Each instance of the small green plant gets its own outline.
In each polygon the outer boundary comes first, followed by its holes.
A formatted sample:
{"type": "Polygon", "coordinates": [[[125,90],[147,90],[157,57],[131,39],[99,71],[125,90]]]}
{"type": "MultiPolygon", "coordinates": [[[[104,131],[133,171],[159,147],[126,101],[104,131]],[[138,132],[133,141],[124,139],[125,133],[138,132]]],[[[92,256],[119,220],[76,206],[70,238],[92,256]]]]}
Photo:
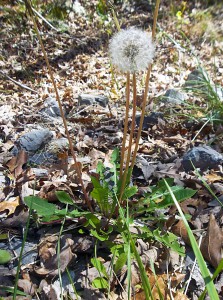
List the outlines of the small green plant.
{"type": "MultiPolygon", "coordinates": [[[[107,168],[100,162],[97,169],[98,173],[98,178],[92,177],[93,188],[92,195],[96,202],[95,213],[82,210],[74,205],[72,198],[66,193],[62,191],[56,192],[57,198],[61,204],[67,206],[59,209],[57,205],[47,202],[47,200],[34,196],[25,197],[25,203],[29,207],[38,215],[38,222],[41,224],[50,224],[56,221],[66,222],[66,220],[84,218],[85,221],[80,230],[95,237],[98,242],[104,242],[108,250],[112,255],[110,270],[106,270],[104,266],[97,257],[97,246],[95,249],[95,257],[91,259],[91,264],[98,270],[99,275],[92,283],[93,287],[105,290],[109,292],[111,280],[114,277],[110,274],[118,274],[126,263],[131,270],[131,261],[136,259],[139,268],[144,286],[145,294],[150,295],[147,299],[151,299],[151,293],[146,273],[135,244],[137,240],[141,238],[146,241],[158,241],[166,247],[178,252],[182,257],[184,254],[184,248],[179,245],[178,238],[170,232],[164,231],[160,227],[153,230],[149,229],[146,223],[138,225],[134,219],[143,214],[152,219],[156,210],[173,205],[173,201],[170,193],[174,193],[178,203],[194,195],[196,191],[173,185],[173,179],[167,180],[171,187],[167,188],[164,180],[159,181],[156,186],[151,187],[151,192],[147,194],[135,204],[132,198],[137,192],[137,188],[133,186],[127,186],[124,193],[125,205],[122,207],[118,201],[118,193],[121,187],[121,183],[119,177],[119,159],[118,150],[116,149],[111,156],[112,168],[107,168]],[[109,240],[111,236],[122,235],[122,243],[109,240]],[[139,229],[137,234],[130,233],[130,227],[135,227],[139,229]],[[114,213],[118,209],[118,216],[114,213]]],[[[129,285],[131,285],[131,277],[129,274],[129,285]]],[[[164,221],[160,216],[159,221],[164,221]]],[[[62,228],[60,233],[62,235],[62,228]]]]}

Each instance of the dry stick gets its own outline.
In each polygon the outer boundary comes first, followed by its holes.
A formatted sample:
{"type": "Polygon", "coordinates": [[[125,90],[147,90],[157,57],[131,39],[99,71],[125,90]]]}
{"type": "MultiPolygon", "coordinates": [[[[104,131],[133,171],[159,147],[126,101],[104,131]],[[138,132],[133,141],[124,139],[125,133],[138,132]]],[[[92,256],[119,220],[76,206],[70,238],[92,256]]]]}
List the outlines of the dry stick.
{"type": "Polygon", "coordinates": [[[127,134],[128,126],[128,119],[129,111],[130,93],[130,74],[128,71],[127,75],[126,90],[126,106],[125,117],[124,130],[122,144],[121,153],[120,170],[120,177],[122,176],[123,172],[124,159],[125,153],[125,147],[127,134]]]}
{"type": "Polygon", "coordinates": [[[20,87],[30,91],[38,94],[38,92],[27,86],[13,79],[3,72],[1,70],[0,73],[1,74],[9,80],[20,87]]]}
{"type": "Polygon", "coordinates": [[[131,155],[132,145],[135,128],[136,109],[137,105],[136,106],[137,96],[136,79],[136,75],[137,74],[133,73],[133,106],[132,119],[130,133],[128,149],[125,171],[122,179],[121,192],[120,190],[119,202],[121,203],[124,191],[126,185],[126,181],[129,171],[129,166],[131,155]]]}
{"type": "MultiPolygon", "coordinates": [[[[140,139],[143,126],[143,121],[144,121],[146,105],[148,93],[149,84],[152,67],[152,64],[151,64],[148,69],[146,77],[145,88],[143,101],[141,115],[139,127],[137,135],[136,143],[132,159],[131,167],[131,171],[133,169],[135,162],[139,144],[139,141],[140,139]]],[[[160,0],[157,0],[156,3],[156,8],[155,6],[153,25],[152,36],[153,40],[155,39],[156,31],[156,27],[158,15],[160,0]]]]}
{"type": "Polygon", "coordinates": [[[40,43],[43,54],[44,54],[44,58],[46,62],[50,77],[55,91],[56,97],[59,107],[65,130],[68,140],[71,153],[74,160],[75,168],[77,173],[78,179],[81,185],[84,195],[86,203],[90,211],[93,212],[93,210],[89,199],[83,182],[82,177],[81,171],[78,165],[71,138],[69,133],[67,123],[64,114],[63,110],[58,91],[49,62],[48,57],[43,44],[42,39],[39,32],[35,18],[33,14],[32,8],[30,2],[30,0],[25,0],[25,4],[26,4],[28,10],[34,25],[35,30],[40,43]]]}

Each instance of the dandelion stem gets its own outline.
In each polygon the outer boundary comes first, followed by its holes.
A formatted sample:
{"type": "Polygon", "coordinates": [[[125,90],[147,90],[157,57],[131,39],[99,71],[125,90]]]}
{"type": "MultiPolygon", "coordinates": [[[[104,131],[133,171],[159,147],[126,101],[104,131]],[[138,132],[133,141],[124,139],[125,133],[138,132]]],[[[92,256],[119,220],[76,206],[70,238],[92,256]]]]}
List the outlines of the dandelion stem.
{"type": "Polygon", "coordinates": [[[153,40],[155,40],[156,32],[157,19],[158,17],[159,8],[161,0],[156,0],[156,4],[154,14],[153,23],[152,36],[153,40]]]}
{"type": "MultiPolygon", "coordinates": [[[[138,149],[139,142],[143,125],[143,121],[144,121],[146,105],[148,93],[149,84],[152,68],[152,64],[150,64],[147,71],[145,86],[143,102],[142,107],[140,122],[138,131],[137,136],[135,147],[132,160],[131,166],[131,170],[133,170],[133,169],[135,162],[138,149]]],[[[160,0],[156,0],[156,4],[154,13],[153,24],[152,35],[152,39],[155,40],[156,33],[156,29],[158,14],[160,2],[160,0]]]]}
{"type": "Polygon", "coordinates": [[[27,9],[28,10],[34,26],[38,39],[40,43],[41,47],[44,57],[48,70],[50,77],[51,81],[53,85],[60,111],[64,126],[67,138],[68,138],[69,146],[74,162],[75,168],[77,173],[78,179],[83,191],[86,203],[90,211],[93,212],[93,210],[84,185],[82,178],[82,173],[79,167],[73,147],[72,141],[69,132],[67,124],[63,110],[62,105],[57,87],[51,68],[46,51],[45,50],[41,36],[39,32],[35,18],[30,1],[31,0],[25,0],[25,2],[27,9]]]}
{"type": "Polygon", "coordinates": [[[132,144],[133,140],[135,127],[136,109],[136,99],[137,95],[136,80],[136,75],[137,74],[133,73],[133,104],[132,119],[130,133],[128,149],[126,163],[125,171],[122,180],[121,190],[120,193],[119,202],[121,202],[125,187],[129,172],[129,165],[131,157],[132,144]]]}
{"type": "Polygon", "coordinates": [[[142,130],[145,113],[146,104],[147,100],[148,92],[149,83],[151,72],[152,66],[150,65],[147,72],[146,79],[144,95],[143,100],[141,115],[140,122],[139,126],[136,140],[135,147],[131,164],[131,169],[133,169],[135,162],[138,149],[139,141],[141,136],[141,132],[142,130]]]}
{"type": "Polygon", "coordinates": [[[120,170],[120,176],[122,176],[123,172],[124,161],[125,153],[125,147],[127,134],[128,126],[128,119],[129,111],[130,93],[130,74],[131,73],[127,72],[126,90],[126,108],[125,115],[124,130],[122,144],[121,153],[120,170]]]}

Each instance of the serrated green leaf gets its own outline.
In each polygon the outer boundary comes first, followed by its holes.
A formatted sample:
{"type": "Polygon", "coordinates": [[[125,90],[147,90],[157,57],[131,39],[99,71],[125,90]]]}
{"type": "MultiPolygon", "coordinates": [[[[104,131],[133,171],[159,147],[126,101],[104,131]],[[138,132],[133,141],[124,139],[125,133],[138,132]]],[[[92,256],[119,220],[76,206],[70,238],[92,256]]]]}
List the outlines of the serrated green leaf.
{"type": "Polygon", "coordinates": [[[127,187],[124,192],[123,197],[123,199],[128,199],[136,194],[138,190],[137,186],[130,186],[132,187],[127,187]]]}
{"type": "Polygon", "coordinates": [[[99,188],[103,188],[103,187],[99,181],[98,180],[98,179],[92,176],[91,177],[91,181],[95,189],[99,188]]]}
{"type": "Polygon", "coordinates": [[[72,199],[69,194],[63,191],[56,191],[55,193],[58,199],[61,203],[70,204],[72,205],[74,203],[72,199]]]}
{"type": "Polygon", "coordinates": [[[45,200],[36,196],[27,196],[29,197],[25,197],[24,200],[25,203],[28,207],[34,209],[32,210],[36,210],[37,214],[42,216],[53,215],[56,209],[56,206],[53,204],[47,202],[47,200],[45,200]]]}
{"type": "Polygon", "coordinates": [[[185,249],[182,247],[180,245],[178,241],[178,237],[172,233],[170,232],[168,232],[164,234],[157,228],[157,229],[153,231],[153,234],[156,240],[162,243],[172,249],[178,253],[182,256],[185,256],[185,249]]]}
{"type": "MultiPolygon", "coordinates": [[[[179,186],[179,189],[173,190],[173,193],[176,198],[178,202],[181,202],[187,199],[192,197],[196,192],[197,191],[189,188],[180,188],[179,186]]],[[[173,202],[172,198],[170,194],[169,194],[165,196],[165,202],[168,203],[173,203],[173,202]]]]}
{"type": "MultiPolygon", "coordinates": [[[[163,188],[166,190],[166,187],[165,182],[162,178],[161,180],[159,180],[157,185],[158,189],[163,188]]],[[[174,178],[167,178],[165,179],[168,183],[170,187],[171,186],[174,184],[174,178]]]]}
{"type": "Polygon", "coordinates": [[[93,214],[91,213],[89,213],[85,215],[86,220],[87,218],[88,224],[89,224],[94,228],[95,228],[100,224],[100,220],[93,214]]]}
{"type": "Polygon", "coordinates": [[[109,193],[109,188],[107,187],[97,187],[99,188],[94,188],[92,192],[91,193],[92,198],[96,201],[102,213],[103,212],[107,217],[108,215],[110,210],[110,206],[108,201],[109,193]]]}
{"type": "Polygon", "coordinates": [[[12,258],[10,253],[6,250],[1,250],[0,248],[0,265],[8,263],[11,259],[12,258]]]}
{"type": "MultiPolygon", "coordinates": [[[[149,205],[149,207],[144,209],[146,210],[144,211],[151,212],[158,209],[165,208],[171,205],[173,205],[173,201],[171,196],[168,190],[166,188],[164,191],[163,187],[160,191],[160,189],[156,190],[156,192],[151,194],[148,198],[145,198],[143,202],[142,200],[142,205],[145,206],[145,205],[149,205]]],[[[192,189],[180,187],[181,186],[172,186],[174,187],[170,187],[178,202],[181,202],[193,196],[197,191],[192,189]]],[[[137,212],[141,210],[140,208],[137,212]]]]}
{"type": "Polygon", "coordinates": [[[116,164],[118,162],[119,158],[119,149],[117,148],[115,148],[112,153],[111,158],[111,163],[116,164]]]}
{"type": "Polygon", "coordinates": [[[91,229],[90,231],[93,236],[97,238],[97,239],[101,241],[105,241],[108,240],[109,236],[107,234],[101,235],[95,230],[91,229]]]}
{"type": "Polygon", "coordinates": [[[118,258],[115,264],[114,268],[114,272],[117,274],[118,271],[121,270],[126,263],[127,259],[127,252],[125,253],[121,253],[118,258]]]}
{"type": "Polygon", "coordinates": [[[107,280],[105,278],[101,277],[98,277],[94,279],[92,283],[92,285],[94,288],[103,289],[108,289],[109,285],[107,280]]]}
{"type": "Polygon", "coordinates": [[[100,275],[102,274],[107,278],[109,277],[105,267],[101,261],[97,258],[92,258],[91,261],[92,265],[96,268],[100,275]]]}

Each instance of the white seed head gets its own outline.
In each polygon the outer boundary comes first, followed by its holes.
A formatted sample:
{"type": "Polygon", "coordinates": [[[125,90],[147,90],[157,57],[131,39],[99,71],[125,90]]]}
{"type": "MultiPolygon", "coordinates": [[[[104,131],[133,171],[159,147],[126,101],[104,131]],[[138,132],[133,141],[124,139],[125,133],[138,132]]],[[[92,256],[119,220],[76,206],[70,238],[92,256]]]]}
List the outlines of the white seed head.
{"type": "Polygon", "coordinates": [[[133,72],[145,70],[152,61],[154,56],[155,49],[155,45],[152,41],[152,37],[151,34],[139,29],[132,27],[132,28],[121,30],[113,36],[110,42],[109,47],[109,51],[111,59],[113,64],[117,66],[121,71],[135,73],[133,72]]]}

